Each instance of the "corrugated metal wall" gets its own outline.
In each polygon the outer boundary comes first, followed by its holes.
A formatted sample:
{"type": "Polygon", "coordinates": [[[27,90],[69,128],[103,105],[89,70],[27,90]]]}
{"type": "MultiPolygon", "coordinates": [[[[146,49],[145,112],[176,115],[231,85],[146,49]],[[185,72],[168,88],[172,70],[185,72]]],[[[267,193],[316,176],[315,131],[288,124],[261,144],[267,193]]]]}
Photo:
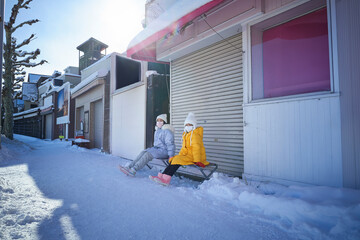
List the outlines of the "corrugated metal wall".
{"type": "Polygon", "coordinates": [[[282,182],[282,180],[301,183],[341,187],[342,183],[341,162],[341,151],[340,106],[337,94],[324,96],[318,95],[318,98],[305,98],[293,99],[286,101],[277,101],[255,104],[248,104],[244,106],[244,113],[246,125],[244,128],[244,133],[246,141],[244,145],[245,157],[245,173],[250,179],[254,176],[259,176],[263,179],[270,178],[274,181],[282,182]]]}
{"type": "Polygon", "coordinates": [[[341,94],[340,98],[341,120],[341,126],[342,134],[341,138],[342,144],[343,172],[344,187],[348,187],[360,189],[360,97],[359,93],[360,87],[360,71],[359,67],[360,61],[360,30],[359,26],[360,18],[359,12],[360,8],[360,2],[357,0],[338,1],[336,3],[336,12],[338,44],[338,58],[340,90],[341,94]]]}
{"type": "Polygon", "coordinates": [[[243,35],[239,34],[177,60],[171,63],[171,123],[175,128],[175,140],[177,152],[181,149],[181,136],[184,128],[183,124],[188,112],[194,112],[197,118],[198,125],[204,127],[204,142],[206,150],[207,160],[219,164],[219,171],[227,173],[232,175],[239,176],[243,173],[244,166],[243,141],[243,111],[242,107],[243,99],[242,36],[243,35]]]}

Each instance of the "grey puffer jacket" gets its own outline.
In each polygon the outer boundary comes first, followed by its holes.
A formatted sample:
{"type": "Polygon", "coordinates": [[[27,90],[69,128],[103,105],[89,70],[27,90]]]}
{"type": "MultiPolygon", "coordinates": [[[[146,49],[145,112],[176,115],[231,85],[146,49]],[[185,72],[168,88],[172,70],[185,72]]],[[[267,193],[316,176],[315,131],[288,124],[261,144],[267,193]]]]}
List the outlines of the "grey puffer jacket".
{"type": "Polygon", "coordinates": [[[154,158],[166,158],[173,157],[175,153],[175,151],[174,136],[172,127],[168,124],[165,124],[161,129],[157,129],[154,134],[154,146],[151,148],[146,149],[146,151],[150,153],[154,158]]]}

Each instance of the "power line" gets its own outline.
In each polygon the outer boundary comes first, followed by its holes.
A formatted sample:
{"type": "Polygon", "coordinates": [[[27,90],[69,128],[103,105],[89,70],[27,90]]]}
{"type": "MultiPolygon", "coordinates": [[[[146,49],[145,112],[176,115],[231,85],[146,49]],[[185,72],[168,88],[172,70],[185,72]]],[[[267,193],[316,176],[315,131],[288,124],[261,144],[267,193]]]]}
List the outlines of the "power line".
{"type": "Polygon", "coordinates": [[[213,28],[206,20],[207,15],[205,14],[204,14],[201,16],[202,18],[209,27],[219,36],[224,40],[230,45],[237,50],[238,50],[242,53],[244,53],[244,51],[242,49],[235,46],[230,42],[226,39],[213,28]]]}

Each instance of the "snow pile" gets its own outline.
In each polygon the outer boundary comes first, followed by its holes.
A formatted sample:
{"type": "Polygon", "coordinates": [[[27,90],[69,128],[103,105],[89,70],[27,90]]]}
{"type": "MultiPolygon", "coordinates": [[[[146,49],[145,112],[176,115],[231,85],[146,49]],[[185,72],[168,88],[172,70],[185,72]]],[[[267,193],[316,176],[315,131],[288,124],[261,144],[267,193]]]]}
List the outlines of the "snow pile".
{"type": "Polygon", "coordinates": [[[294,234],[303,234],[311,239],[315,233],[323,238],[331,235],[335,239],[357,239],[360,235],[360,191],[348,189],[343,189],[327,187],[312,187],[292,186],[288,187],[275,184],[256,182],[250,182],[249,185],[237,178],[231,178],[227,177],[222,174],[215,173],[213,178],[199,186],[198,194],[208,198],[210,196],[221,202],[225,201],[237,207],[239,212],[246,211],[252,214],[265,216],[268,220],[273,221],[281,228],[294,234]]]}
{"type": "Polygon", "coordinates": [[[0,176],[0,230],[0,239],[37,239],[37,225],[43,221],[57,208],[61,206],[62,202],[54,200],[46,199],[38,188],[34,187],[36,185],[33,180],[27,173],[27,166],[23,164],[17,167],[7,167],[7,174],[16,176],[16,178],[11,178],[11,182],[5,178],[0,176]]]}
{"type": "Polygon", "coordinates": [[[360,239],[360,191],[356,190],[325,187],[316,187],[284,186],[266,182],[246,182],[238,178],[233,178],[216,172],[211,179],[202,183],[196,182],[186,178],[180,179],[174,176],[169,187],[163,187],[149,180],[148,175],[157,175],[157,170],[145,168],[138,172],[135,178],[125,176],[117,168],[118,164],[127,164],[127,160],[103,153],[98,149],[89,150],[75,146],[71,146],[71,142],[57,140],[53,141],[46,141],[15,134],[16,140],[3,139],[0,154],[0,239],[192,239],[287,239],[360,239]]]}
{"type": "Polygon", "coordinates": [[[152,75],[160,75],[156,72],[158,71],[152,70],[148,70],[150,71],[146,71],[146,76],[147,78],[152,75]]]}
{"type": "Polygon", "coordinates": [[[74,141],[74,142],[79,143],[86,143],[91,142],[89,140],[80,138],[76,138],[74,141]]]}
{"type": "Polygon", "coordinates": [[[29,146],[15,139],[16,140],[10,140],[4,136],[1,136],[1,140],[0,159],[0,164],[3,164],[9,161],[14,161],[18,160],[17,155],[20,153],[26,153],[30,151],[31,149],[29,146]]]}

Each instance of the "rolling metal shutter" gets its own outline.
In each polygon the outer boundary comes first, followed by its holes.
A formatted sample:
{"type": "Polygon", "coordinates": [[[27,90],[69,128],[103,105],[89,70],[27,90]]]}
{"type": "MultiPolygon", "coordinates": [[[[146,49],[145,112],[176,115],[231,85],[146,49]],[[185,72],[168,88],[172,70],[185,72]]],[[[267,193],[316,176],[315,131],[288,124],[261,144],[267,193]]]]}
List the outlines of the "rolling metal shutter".
{"type": "Polygon", "coordinates": [[[219,164],[219,171],[236,176],[241,176],[244,168],[243,139],[243,112],[242,105],[243,101],[242,46],[242,35],[239,34],[222,41],[172,62],[171,69],[171,123],[175,129],[175,140],[177,153],[181,147],[181,136],[184,128],[183,124],[188,112],[194,112],[198,121],[198,125],[204,127],[204,143],[206,150],[207,161],[219,164]]]}

